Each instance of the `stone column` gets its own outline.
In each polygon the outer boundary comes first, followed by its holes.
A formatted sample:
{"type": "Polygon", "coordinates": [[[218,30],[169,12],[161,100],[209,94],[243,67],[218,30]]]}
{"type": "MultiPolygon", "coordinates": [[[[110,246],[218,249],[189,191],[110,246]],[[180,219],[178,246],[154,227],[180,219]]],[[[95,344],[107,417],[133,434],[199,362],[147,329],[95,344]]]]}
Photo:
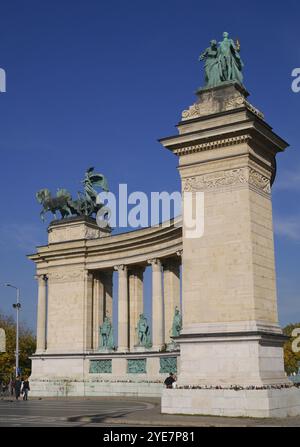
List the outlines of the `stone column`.
{"type": "Polygon", "coordinates": [[[37,344],[36,351],[37,353],[42,352],[46,350],[46,320],[47,298],[47,277],[48,276],[44,275],[37,276],[38,284],[38,299],[37,322],[37,344]]]}
{"type": "Polygon", "coordinates": [[[111,320],[112,322],[113,314],[113,271],[111,270],[112,271],[107,271],[103,272],[102,276],[102,280],[104,287],[104,318],[107,314],[111,320]]]}
{"type": "Polygon", "coordinates": [[[152,344],[153,350],[160,350],[164,343],[164,310],[163,301],[162,278],[162,267],[160,259],[153,259],[148,261],[152,266],[152,344]]]}
{"type": "Polygon", "coordinates": [[[94,276],[92,272],[86,271],[84,276],[85,278],[85,289],[84,287],[85,292],[84,303],[83,302],[84,307],[83,312],[84,316],[85,328],[84,335],[85,333],[84,342],[84,349],[89,351],[89,350],[93,349],[93,344],[94,346],[93,340],[94,330],[93,332],[94,327],[93,322],[93,290],[94,276]]]}
{"type": "Polygon", "coordinates": [[[128,290],[128,273],[126,265],[119,265],[114,267],[118,272],[118,351],[129,351],[129,328],[128,324],[129,320],[129,313],[128,290]]]}
{"type": "Polygon", "coordinates": [[[129,311],[130,331],[129,335],[130,349],[133,349],[137,342],[137,335],[136,330],[139,319],[140,314],[143,313],[143,279],[144,267],[137,267],[130,270],[129,273],[129,311]]]}
{"type": "Polygon", "coordinates": [[[103,285],[100,279],[98,274],[95,274],[93,284],[93,349],[97,351],[99,344],[99,327],[103,321],[103,285]]]}
{"type": "Polygon", "coordinates": [[[180,260],[175,258],[170,258],[165,261],[163,266],[164,272],[164,312],[165,342],[167,344],[171,342],[172,328],[175,311],[176,306],[180,309],[180,260]]]}
{"type": "Polygon", "coordinates": [[[112,271],[99,271],[94,274],[93,289],[93,349],[97,350],[99,346],[99,328],[103,323],[104,319],[107,314],[112,322],[113,314],[113,294],[112,271]]]}

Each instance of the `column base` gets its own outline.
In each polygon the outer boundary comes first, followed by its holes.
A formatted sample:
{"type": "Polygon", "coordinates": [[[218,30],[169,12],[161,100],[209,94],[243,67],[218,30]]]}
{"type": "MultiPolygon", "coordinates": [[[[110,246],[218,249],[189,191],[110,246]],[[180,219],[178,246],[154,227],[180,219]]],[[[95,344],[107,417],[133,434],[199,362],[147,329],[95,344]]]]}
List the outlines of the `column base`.
{"type": "Polygon", "coordinates": [[[237,417],[257,417],[261,418],[276,417],[284,418],[290,416],[300,416],[300,389],[293,387],[290,388],[253,390],[244,390],[198,389],[164,389],[162,393],[162,405],[161,409],[162,413],[173,414],[207,415],[237,417]]]}

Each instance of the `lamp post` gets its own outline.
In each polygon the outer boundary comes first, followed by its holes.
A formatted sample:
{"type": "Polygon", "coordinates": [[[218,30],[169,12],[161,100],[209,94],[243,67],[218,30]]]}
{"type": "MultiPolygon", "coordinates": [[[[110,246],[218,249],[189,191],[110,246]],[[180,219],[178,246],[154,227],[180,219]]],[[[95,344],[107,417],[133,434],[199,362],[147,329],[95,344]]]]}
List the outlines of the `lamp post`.
{"type": "Polygon", "coordinates": [[[16,310],[16,350],[15,354],[16,360],[16,378],[19,374],[19,311],[21,307],[20,300],[20,289],[17,287],[13,285],[7,283],[3,284],[7,287],[15,288],[16,292],[16,303],[13,304],[13,308],[17,309],[16,310]]]}

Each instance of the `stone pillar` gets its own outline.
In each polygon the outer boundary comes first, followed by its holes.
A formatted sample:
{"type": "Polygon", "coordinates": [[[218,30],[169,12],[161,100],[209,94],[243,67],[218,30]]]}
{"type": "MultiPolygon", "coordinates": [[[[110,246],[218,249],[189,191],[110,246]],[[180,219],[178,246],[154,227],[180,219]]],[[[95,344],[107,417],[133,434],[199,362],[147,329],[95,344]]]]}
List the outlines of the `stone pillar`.
{"type": "Polygon", "coordinates": [[[139,319],[140,314],[143,313],[143,279],[144,267],[136,267],[130,269],[129,274],[129,315],[130,331],[129,335],[130,349],[133,349],[138,342],[137,337],[137,332],[136,330],[139,319]]]}
{"type": "Polygon", "coordinates": [[[47,277],[48,276],[44,275],[37,276],[38,284],[38,298],[37,321],[37,342],[36,353],[40,353],[46,350],[46,320],[47,298],[47,277]]]}
{"type": "Polygon", "coordinates": [[[279,394],[280,410],[271,391],[260,400],[260,391],[254,391],[232,401],[213,388],[219,385],[229,388],[234,385],[245,387],[270,387],[275,384],[286,385],[288,381],[284,373],[283,352],[282,346],[285,340],[278,322],[273,237],[271,188],[276,172],[275,154],[285,150],[287,143],[279,137],[265,121],[263,115],[246,100],[248,93],[238,84],[226,84],[200,91],[198,101],[182,114],[182,120],[177,126],[180,134],[161,140],[162,144],[178,156],[183,195],[183,254],[182,258],[183,276],[182,289],[183,329],[177,341],[180,345],[180,372],[177,385],[209,386],[213,391],[192,390],[190,394],[184,390],[174,390],[173,395],[163,390],[162,411],[180,412],[197,413],[248,416],[285,415],[300,412],[300,394],[292,401],[284,388],[279,394]],[[214,405],[219,394],[222,398],[218,408],[214,405]],[[192,198],[198,207],[187,207],[192,198]],[[185,397],[184,403],[178,398],[185,397]],[[194,228],[190,227],[194,218],[194,228]]]}
{"type": "Polygon", "coordinates": [[[126,265],[119,265],[114,267],[118,272],[118,350],[125,352],[129,350],[129,313],[128,290],[128,273],[126,265]]]}
{"type": "Polygon", "coordinates": [[[162,267],[160,259],[153,259],[148,261],[152,266],[152,346],[153,350],[160,350],[164,343],[164,308],[163,301],[162,278],[162,267]]]}
{"type": "Polygon", "coordinates": [[[164,316],[165,338],[165,343],[167,344],[171,342],[172,328],[175,311],[176,306],[180,309],[180,263],[179,259],[174,258],[170,258],[165,261],[163,265],[164,275],[164,316]]]}

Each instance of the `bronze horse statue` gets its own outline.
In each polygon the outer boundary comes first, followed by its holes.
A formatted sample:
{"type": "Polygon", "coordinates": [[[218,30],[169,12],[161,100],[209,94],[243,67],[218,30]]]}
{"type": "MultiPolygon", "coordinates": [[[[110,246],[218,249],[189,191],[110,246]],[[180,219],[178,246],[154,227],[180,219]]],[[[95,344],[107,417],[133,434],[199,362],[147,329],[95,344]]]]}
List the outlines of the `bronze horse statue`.
{"type": "Polygon", "coordinates": [[[44,222],[44,217],[47,212],[51,212],[56,220],[58,218],[56,213],[59,211],[62,219],[73,216],[81,216],[83,215],[92,217],[105,205],[97,202],[97,194],[96,186],[102,188],[103,191],[108,191],[108,186],[107,181],[104,175],[94,172],[94,166],[86,170],[84,179],[82,181],[84,188],[84,192],[78,192],[78,196],[77,200],[73,200],[71,194],[65,188],[58,189],[55,197],[53,197],[48,189],[41,189],[36,194],[37,201],[42,204],[43,208],[40,215],[44,222]]]}
{"type": "Polygon", "coordinates": [[[52,197],[51,192],[47,188],[39,190],[36,194],[36,197],[39,203],[43,204],[43,208],[40,214],[42,220],[44,221],[46,217],[44,217],[47,212],[51,212],[56,220],[57,218],[57,211],[59,211],[62,219],[70,216],[74,215],[74,209],[72,205],[72,197],[70,193],[65,189],[61,189],[57,190],[56,197],[52,197]]]}

